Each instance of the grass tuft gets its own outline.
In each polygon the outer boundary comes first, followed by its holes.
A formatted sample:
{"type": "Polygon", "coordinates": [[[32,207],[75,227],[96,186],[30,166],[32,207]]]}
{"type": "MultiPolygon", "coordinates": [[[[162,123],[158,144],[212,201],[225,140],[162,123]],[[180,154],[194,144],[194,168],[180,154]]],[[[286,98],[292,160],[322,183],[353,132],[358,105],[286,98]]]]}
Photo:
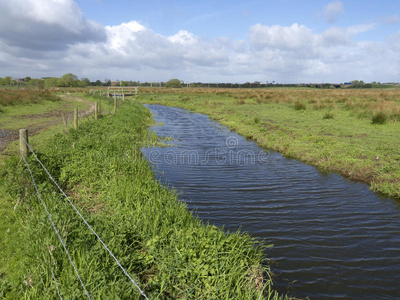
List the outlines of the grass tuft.
{"type": "Polygon", "coordinates": [[[304,110],[306,109],[306,105],[303,103],[299,101],[296,101],[294,104],[294,109],[297,110],[304,110]]]}
{"type": "Polygon", "coordinates": [[[323,117],[323,119],[333,119],[334,117],[334,113],[330,111],[329,111],[325,113],[323,117]]]}
{"type": "Polygon", "coordinates": [[[386,114],[382,111],[380,111],[376,113],[372,116],[372,124],[382,124],[386,123],[386,122],[388,118],[386,114]]]}

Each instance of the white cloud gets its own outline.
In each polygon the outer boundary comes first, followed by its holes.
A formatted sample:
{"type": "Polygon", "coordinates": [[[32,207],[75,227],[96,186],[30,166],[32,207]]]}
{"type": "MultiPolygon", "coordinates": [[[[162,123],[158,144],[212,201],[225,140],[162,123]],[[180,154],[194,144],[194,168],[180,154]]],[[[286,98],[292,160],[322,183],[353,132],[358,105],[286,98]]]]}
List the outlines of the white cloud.
{"type": "Polygon", "coordinates": [[[251,46],[258,50],[264,49],[265,47],[271,48],[288,49],[294,50],[302,48],[306,46],[310,46],[314,43],[315,37],[313,33],[310,29],[303,25],[299,25],[296,23],[289,27],[285,26],[276,25],[270,26],[266,26],[259,24],[257,24],[251,27],[250,28],[248,36],[249,40],[251,46]]]}
{"type": "Polygon", "coordinates": [[[197,43],[198,43],[198,38],[193,34],[189,32],[184,30],[180,30],[178,33],[167,38],[172,42],[177,43],[178,43],[182,45],[187,45],[191,46],[197,43]]]}
{"type": "Polygon", "coordinates": [[[332,2],[327,5],[323,10],[323,14],[327,23],[332,23],[336,22],[337,19],[340,14],[344,13],[343,3],[340,1],[335,1],[337,2],[332,2]]]}
{"type": "Polygon", "coordinates": [[[26,50],[38,51],[49,50],[62,50],[69,45],[77,42],[98,41],[105,40],[105,32],[102,26],[90,20],[85,19],[78,5],[72,0],[16,0],[10,1],[4,0],[0,0],[0,38],[9,45],[18,46],[26,50]]]}
{"type": "MultiPolygon", "coordinates": [[[[393,35],[383,42],[361,42],[356,40],[357,35],[375,28],[377,24],[364,24],[347,27],[332,27],[322,33],[318,33],[304,25],[296,23],[290,26],[256,24],[250,27],[246,39],[236,40],[226,37],[222,37],[211,40],[201,38],[186,30],[181,30],[174,34],[167,36],[159,34],[137,22],[133,21],[114,26],[102,26],[85,18],[76,3],[71,0],[11,1],[0,0],[0,78],[7,75],[40,77],[45,76],[60,76],[70,72],[94,80],[108,78],[132,80],[167,80],[173,77],[188,81],[199,81],[240,82],[254,80],[284,82],[320,82],[322,78],[326,81],[339,82],[355,79],[385,81],[394,80],[393,77],[400,76],[398,52],[400,48],[400,32],[393,35]]],[[[336,15],[343,11],[336,9],[336,15]]]]}

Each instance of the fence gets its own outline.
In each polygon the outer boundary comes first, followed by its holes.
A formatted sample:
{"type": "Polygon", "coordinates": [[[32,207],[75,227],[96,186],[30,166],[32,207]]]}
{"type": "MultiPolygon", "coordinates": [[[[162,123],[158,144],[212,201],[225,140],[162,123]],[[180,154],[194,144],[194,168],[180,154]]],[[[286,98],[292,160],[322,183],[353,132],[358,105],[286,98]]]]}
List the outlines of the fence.
{"type": "MultiPolygon", "coordinates": [[[[112,258],[122,271],[145,299],[148,299],[144,292],[128,273],[98,234],[95,231],[89,224],[75,205],[62,189],[36,154],[32,147],[31,143],[29,143],[28,130],[26,129],[20,129],[20,152],[22,159],[25,163],[39,200],[45,211],[53,229],[69,260],[87,298],[90,299],[90,294],[87,289],[71,256],[66,244],[61,236],[45,203],[43,200],[38,188],[31,168],[26,157],[31,153],[46,173],[51,181],[57,188],[61,194],[67,201],[74,211],[93,234],[112,258]]],[[[62,299],[62,295],[60,294],[59,285],[49,262],[49,266],[52,276],[52,278],[55,283],[59,298],[62,299]]],[[[79,116],[78,111],[76,108],[70,116],[74,115],[74,128],[78,131],[78,122],[79,116]]],[[[100,111],[98,102],[95,102],[94,119],[97,120],[100,111]]],[[[116,113],[117,103],[115,96],[114,99],[114,113],[116,113]]],[[[46,261],[45,256],[44,259],[46,261]]]]}
{"type": "MultiPolygon", "coordinates": [[[[61,120],[57,118],[52,121],[45,123],[45,125],[40,125],[35,127],[29,128],[29,132],[34,132],[42,130],[43,126],[48,127],[52,127],[51,131],[43,135],[40,135],[30,141],[30,144],[36,144],[40,141],[56,133],[65,132],[63,133],[67,134],[68,130],[73,127],[76,131],[78,129],[80,121],[93,119],[97,120],[100,116],[118,112],[117,111],[117,108],[123,103],[124,99],[117,100],[117,97],[114,97],[113,106],[105,110],[104,103],[110,100],[99,100],[94,103],[92,108],[87,111],[80,111],[76,108],[73,112],[67,114],[63,114],[60,116],[61,120]],[[61,123],[61,125],[56,125],[57,123],[61,123]],[[69,121],[73,119],[72,123],[69,121]]],[[[19,149],[22,150],[22,148],[19,149]]]]}

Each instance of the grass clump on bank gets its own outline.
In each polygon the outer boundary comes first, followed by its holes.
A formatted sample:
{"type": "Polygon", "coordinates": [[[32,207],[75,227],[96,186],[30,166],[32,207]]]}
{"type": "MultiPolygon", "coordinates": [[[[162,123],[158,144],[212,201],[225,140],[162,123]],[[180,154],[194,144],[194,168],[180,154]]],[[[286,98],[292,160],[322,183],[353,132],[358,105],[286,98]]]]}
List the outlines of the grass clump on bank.
{"type": "MultiPolygon", "coordinates": [[[[176,194],[156,181],[149,165],[139,150],[149,139],[147,128],[151,121],[151,115],[147,109],[137,103],[127,103],[120,107],[117,114],[82,124],[78,131],[70,130],[67,136],[58,135],[45,146],[37,150],[38,156],[94,229],[105,242],[127,271],[151,299],[278,299],[277,294],[271,291],[271,282],[266,269],[261,265],[264,248],[245,233],[225,233],[220,229],[203,223],[188,211],[186,205],[178,201],[176,194]]],[[[8,160],[1,172],[0,194],[1,214],[7,216],[0,227],[0,244],[7,246],[0,249],[0,297],[7,299],[48,299],[57,297],[56,286],[52,278],[51,269],[55,275],[61,294],[64,298],[84,298],[84,293],[63,249],[54,232],[34,189],[30,176],[20,157],[15,156],[8,160]]],[[[92,299],[139,299],[137,290],[56,189],[34,157],[30,156],[28,160],[42,196],[92,299]]]]}

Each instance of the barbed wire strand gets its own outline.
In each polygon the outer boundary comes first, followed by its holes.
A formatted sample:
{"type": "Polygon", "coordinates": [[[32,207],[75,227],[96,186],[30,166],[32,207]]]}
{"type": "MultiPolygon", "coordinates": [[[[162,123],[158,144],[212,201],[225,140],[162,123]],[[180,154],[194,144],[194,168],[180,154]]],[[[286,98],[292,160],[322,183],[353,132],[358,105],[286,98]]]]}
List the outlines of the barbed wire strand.
{"type": "Polygon", "coordinates": [[[64,249],[67,254],[70,261],[75,271],[88,299],[90,300],[90,296],[87,290],[86,289],[84,284],[74,263],[67,249],[65,244],[60,235],[57,229],[45,204],[40,194],[33,176],[33,174],[25,158],[21,152],[21,157],[22,157],[29,171],[36,191],[39,198],[41,202],[44,207],[48,217],[49,218],[53,228],[55,231],[64,249]]]}
{"type": "MultiPolygon", "coordinates": [[[[51,266],[51,258],[49,263],[48,261],[48,264],[51,272],[53,281],[54,281],[56,286],[57,292],[58,295],[61,300],[63,299],[60,293],[59,288],[57,281],[53,272],[53,270],[51,266]]],[[[45,262],[47,263],[47,261],[45,257],[45,255],[43,252],[43,257],[45,262]]]]}
{"type": "Polygon", "coordinates": [[[45,171],[49,177],[68,201],[72,207],[83,221],[97,238],[115,261],[120,268],[121,268],[125,275],[129,278],[132,283],[139,291],[141,295],[142,295],[148,300],[147,296],[146,295],[141,289],[138,285],[131,277],[123,267],[118,260],[113,254],[111,251],[85,219],[69,198],[51,175],[47,169],[39,159],[36,154],[31,147],[26,141],[23,137],[22,138],[36,159],[45,171]]]}
{"type": "Polygon", "coordinates": [[[60,131],[65,127],[63,123],[62,125],[57,126],[54,130],[49,133],[45,135],[35,139],[36,138],[30,138],[31,140],[30,144],[35,144],[41,140],[53,134],[58,131],[60,131]]]}

